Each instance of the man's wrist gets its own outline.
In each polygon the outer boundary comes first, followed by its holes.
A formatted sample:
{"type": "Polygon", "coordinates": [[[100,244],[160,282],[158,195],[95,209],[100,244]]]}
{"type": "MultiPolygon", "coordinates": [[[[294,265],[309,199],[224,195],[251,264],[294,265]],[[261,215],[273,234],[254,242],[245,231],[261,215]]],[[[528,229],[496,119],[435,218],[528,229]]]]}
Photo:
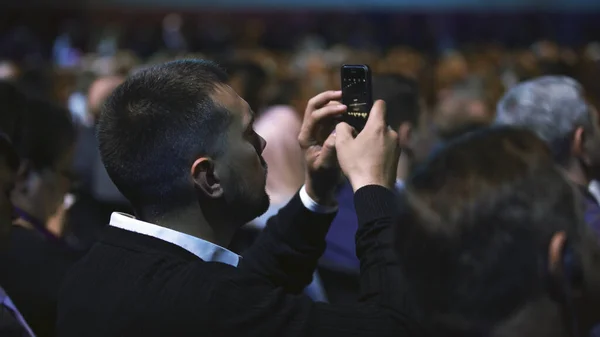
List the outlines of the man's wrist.
{"type": "Polygon", "coordinates": [[[300,189],[299,196],[301,201],[305,208],[306,208],[312,212],[323,214],[335,213],[338,209],[337,203],[330,205],[324,205],[319,203],[310,196],[307,192],[307,185],[305,185],[300,189]]]}
{"type": "Polygon", "coordinates": [[[395,181],[393,182],[386,181],[382,179],[370,178],[359,178],[352,180],[351,178],[350,181],[354,192],[355,192],[361,188],[367,186],[372,185],[376,185],[384,187],[388,189],[393,190],[395,186],[395,181]]]}
{"type": "Polygon", "coordinates": [[[318,188],[311,178],[307,176],[305,181],[305,185],[304,187],[307,194],[313,201],[322,206],[329,207],[333,207],[337,206],[337,203],[335,195],[335,189],[325,189],[321,184],[318,188]]]}

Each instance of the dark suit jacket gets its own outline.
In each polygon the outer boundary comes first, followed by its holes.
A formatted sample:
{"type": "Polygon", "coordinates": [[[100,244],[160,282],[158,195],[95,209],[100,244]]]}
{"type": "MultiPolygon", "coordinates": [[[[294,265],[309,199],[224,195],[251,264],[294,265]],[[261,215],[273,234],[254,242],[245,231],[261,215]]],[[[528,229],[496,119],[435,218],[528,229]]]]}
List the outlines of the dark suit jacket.
{"type": "Polygon", "coordinates": [[[18,226],[13,226],[10,236],[7,249],[0,251],[0,283],[17,307],[35,334],[39,337],[55,336],[56,308],[59,288],[67,271],[79,257],[64,247],[46,239],[37,232],[18,226]]]}
{"type": "Polygon", "coordinates": [[[58,309],[58,331],[60,337],[135,337],[230,336],[283,337],[415,336],[421,331],[409,315],[410,309],[395,281],[394,274],[397,270],[391,261],[390,228],[394,222],[393,211],[395,207],[394,193],[380,186],[367,186],[356,193],[357,213],[361,226],[357,234],[357,247],[361,260],[361,280],[362,302],[354,305],[336,306],[314,302],[299,293],[310,282],[312,273],[325,246],[324,238],[334,215],[315,214],[305,209],[297,195],[271,219],[256,243],[247,251],[237,268],[225,264],[203,261],[182,248],[155,238],[111,227],[107,228],[104,238],[71,270],[62,287],[58,309]]]}

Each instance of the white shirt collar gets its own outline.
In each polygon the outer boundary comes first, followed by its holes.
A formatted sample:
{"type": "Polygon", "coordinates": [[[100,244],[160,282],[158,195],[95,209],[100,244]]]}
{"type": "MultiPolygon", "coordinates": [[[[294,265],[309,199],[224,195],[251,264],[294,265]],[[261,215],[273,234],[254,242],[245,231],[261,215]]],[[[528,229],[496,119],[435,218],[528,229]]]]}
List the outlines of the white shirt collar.
{"type": "Polygon", "coordinates": [[[123,213],[113,212],[110,221],[111,226],[138,233],[150,236],[169,242],[187,250],[207,262],[220,262],[236,267],[239,262],[240,256],[222,247],[202,239],[166,228],[142,221],[138,220],[133,216],[123,213]]]}
{"type": "Polygon", "coordinates": [[[600,202],[600,181],[594,180],[589,184],[588,188],[591,194],[595,197],[598,202],[600,202]]]}

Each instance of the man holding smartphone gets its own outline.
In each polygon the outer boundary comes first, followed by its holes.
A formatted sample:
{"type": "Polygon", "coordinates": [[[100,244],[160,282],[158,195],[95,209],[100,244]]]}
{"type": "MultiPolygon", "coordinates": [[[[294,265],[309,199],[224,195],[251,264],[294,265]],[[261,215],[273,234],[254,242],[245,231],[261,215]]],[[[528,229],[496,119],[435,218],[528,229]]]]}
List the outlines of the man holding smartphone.
{"type": "Polygon", "coordinates": [[[384,102],[376,102],[364,130],[355,138],[349,125],[342,122],[332,134],[333,121],[347,109],[345,105],[330,103],[341,99],[341,92],[331,91],[317,95],[308,102],[299,139],[307,165],[305,187],[270,221],[260,237],[243,258],[225,249],[236,229],[265,211],[269,203],[265,190],[266,165],[261,155],[266,143],[252,128],[254,114],[244,100],[227,85],[227,77],[220,68],[207,60],[183,60],[159,65],[132,76],[111,95],[98,125],[100,149],[108,174],[135,209],[136,217],[114,214],[102,240],[74,267],[64,283],[58,305],[58,331],[60,337],[161,336],[328,336],[417,336],[422,329],[412,318],[401,290],[394,286],[390,274],[391,226],[395,224],[393,187],[399,151],[397,134],[386,127],[384,102]],[[363,266],[361,288],[364,298],[354,305],[338,306],[314,302],[299,293],[308,284],[325,245],[325,235],[337,210],[334,176],[338,176],[340,167],[352,182],[360,226],[357,247],[363,266]]]}

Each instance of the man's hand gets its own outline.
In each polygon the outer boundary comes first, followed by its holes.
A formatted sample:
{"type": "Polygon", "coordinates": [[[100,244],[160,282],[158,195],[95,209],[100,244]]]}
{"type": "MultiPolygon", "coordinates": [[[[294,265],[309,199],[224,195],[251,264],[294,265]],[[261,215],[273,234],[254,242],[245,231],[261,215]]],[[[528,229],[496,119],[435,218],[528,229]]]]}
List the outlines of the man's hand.
{"type": "Polygon", "coordinates": [[[336,128],[336,139],[335,144],[338,160],[342,170],[350,181],[355,191],[366,185],[380,185],[393,190],[395,182],[400,149],[397,133],[387,126],[385,120],[385,103],[379,99],[373,106],[370,112],[369,118],[363,130],[356,137],[354,128],[345,123],[338,124],[336,128]]]}
{"type": "Polygon", "coordinates": [[[304,151],[307,170],[305,184],[308,195],[317,203],[324,206],[335,205],[335,189],[340,177],[340,171],[336,156],[335,145],[335,136],[333,132],[335,128],[336,118],[345,112],[347,107],[338,102],[341,97],[341,91],[326,91],[309,100],[304,116],[303,124],[298,138],[301,147],[304,151]]]}

